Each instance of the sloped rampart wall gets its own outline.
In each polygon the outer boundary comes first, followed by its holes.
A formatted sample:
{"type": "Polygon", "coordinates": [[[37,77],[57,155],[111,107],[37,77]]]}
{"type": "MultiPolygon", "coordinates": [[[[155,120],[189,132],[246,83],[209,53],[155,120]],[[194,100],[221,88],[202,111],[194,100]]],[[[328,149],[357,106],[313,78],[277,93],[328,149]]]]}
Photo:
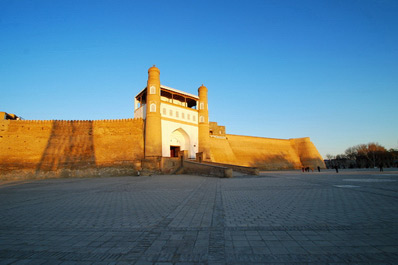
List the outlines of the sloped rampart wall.
{"type": "Polygon", "coordinates": [[[315,168],[319,165],[321,168],[325,168],[322,158],[309,138],[287,139],[289,140],[257,137],[234,135],[228,134],[225,139],[211,138],[210,142],[211,146],[211,154],[213,162],[227,163],[252,167],[257,167],[262,170],[293,169],[297,169],[303,167],[310,167],[315,168]]]}

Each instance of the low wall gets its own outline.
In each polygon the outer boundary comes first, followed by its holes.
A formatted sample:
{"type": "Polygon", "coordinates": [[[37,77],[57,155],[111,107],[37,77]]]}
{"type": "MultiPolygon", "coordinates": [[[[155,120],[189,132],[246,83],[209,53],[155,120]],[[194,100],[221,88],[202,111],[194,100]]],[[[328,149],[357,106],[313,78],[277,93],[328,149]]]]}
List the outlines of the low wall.
{"type": "Polygon", "coordinates": [[[162,157],[161,166],[161,172],[164,174],[174,174],[178,169],[182,167],[182,162],[183,164],[181,157],[162,157]]]}
{"type": "Polygon", "coordinates": [[[203,163],[208,164],[220,166],[230,168],[234,171],[240,172],[245,174],[254,175],[259,175],[259,171],[258,168],[252,167],[248,167],[235,165],[220,163],[205,161],[203,161],[203,163]]]}
{"type": "Polygon", "coordinates": [[[140,170],[131,166],[113,166],[111,167],[98,167],[78,169],[60,169],[49,171],[35,171],[23,169],[24,170],[15,170],[7,172],[2,172],[0,175],[0,180],[21,180],[36,179],[59,178],[76,178],[99,177],[128,176],[138,176],[140,171],[140,170]]]}
{"type": "Polygon", "coordinates": [[[183,173],[190,174],[196,174],[214,176],[224,178],[230,178],[234,175],[231,174],[233,173],[231,168],[224,167],[213,165],[200,163],[191,161],[186,161],[186,159],[183,163],[183,173]]]}

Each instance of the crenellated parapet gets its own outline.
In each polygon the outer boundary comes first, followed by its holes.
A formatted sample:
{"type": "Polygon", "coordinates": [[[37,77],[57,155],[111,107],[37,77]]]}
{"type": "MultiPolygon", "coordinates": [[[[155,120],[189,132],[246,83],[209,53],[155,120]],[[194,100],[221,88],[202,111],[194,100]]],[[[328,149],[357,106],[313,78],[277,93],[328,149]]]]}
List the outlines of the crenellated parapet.
{"type": "Polygon", "coordinates": [[[26,125],[33,124],[37,124],[52,123],[55,121],[53,120],[9,120],[8,122],[15,124],[26,125]]]}
{"type": "Polygon", "coordinates": [[[142,118],[128,118],[126,119],[113,119],[93,120],[6,120],[7,122],[11,122],[17,124],[28,124],[47,123],[51,123],[55,122],[60,123],[87,123],[112,122],[129,122],[129,121],[133,122],[137,121],[138,122],[142,120],[142,118]]]}
{"type": "Polygon", "coordinates": [[[132,122],[139,123],[143,122],[143,119],[141,118],[130,118],[126,119],[110,119],[98,120],[94,120],[91,122],[96,123],[115,123],[132,122]]]}

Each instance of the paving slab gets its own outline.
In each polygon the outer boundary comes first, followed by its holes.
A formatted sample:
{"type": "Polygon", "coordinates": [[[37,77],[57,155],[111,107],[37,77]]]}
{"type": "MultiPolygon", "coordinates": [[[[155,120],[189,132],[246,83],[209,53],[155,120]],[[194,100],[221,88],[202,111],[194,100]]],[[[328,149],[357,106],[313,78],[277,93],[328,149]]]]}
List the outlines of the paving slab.
{"type": "Polygon", "coordinates": [[[279,264],[284,263],[307,264],[367,264],[371,263],[394,264],[398,259],[398,170],[387,169],[383,172],[373,170],[340,170],[338,174],[331,170],[325,170],[321,172],[277,171],[261,172],[259,176],[236,175],[229,180],[202,176],[182,175],[64,179],[52,179],[7,183],[0,183],[0,264],[237,264],[279,264]]]}

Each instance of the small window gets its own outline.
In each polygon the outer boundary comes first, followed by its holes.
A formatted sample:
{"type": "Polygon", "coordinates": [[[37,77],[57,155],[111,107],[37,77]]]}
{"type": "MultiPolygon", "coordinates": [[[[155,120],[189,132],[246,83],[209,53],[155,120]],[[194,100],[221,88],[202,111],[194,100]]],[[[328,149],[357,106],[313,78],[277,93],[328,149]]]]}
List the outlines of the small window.
{"type": "Polygon", "coordinates": [[[173,116],[173,112],[170,108],[169,112],[169,116],[173,116]]]}
{"type": "Polygon", "coordinates": [[[166,108],[163,108],[162,110],[164,116],[165,114],[166,116],[167,112],[166,108]]]}
{"type": "Polygon", "coordinates": [[[185,120],[185,113],[183,113],[181,115],[183,120],[184,118],[185,120]]]}
{"type": "Polygon", "coordinates": [[[204,117],[202,116],[200,116],[200,122],[204,122],[204,117]]]}
{"type": "Polygon", "coordinates": [[[200,109],[204,109],[204,103],[202,101],[200,104],[200,109]]]}
{"type": "Polygon", "coordinates": [[[187,114],[187,119],[190,120],[190,114],[187,114]]]}
{"type": "Polygon", "coordinates": [[[156,94],[156,87],[152,85],[151,87],[150,85],[150,94],[156,94]]]}
{"type": "Polygon", "coordinates": [[[193,118],[193,121],[196,121],[196,116],[194,114],[192,118],[193,118]]]}
{"type": "Polygon", "coordinates": [[[156,112],[156,104],[155,103],[151,103],[150,108],[150,112],[156,112]]]}
{"type": "Polygon", "coordinates": [[[179,113],[180,112],[176,111],[176,117],[179,118],[179,113]]]}

